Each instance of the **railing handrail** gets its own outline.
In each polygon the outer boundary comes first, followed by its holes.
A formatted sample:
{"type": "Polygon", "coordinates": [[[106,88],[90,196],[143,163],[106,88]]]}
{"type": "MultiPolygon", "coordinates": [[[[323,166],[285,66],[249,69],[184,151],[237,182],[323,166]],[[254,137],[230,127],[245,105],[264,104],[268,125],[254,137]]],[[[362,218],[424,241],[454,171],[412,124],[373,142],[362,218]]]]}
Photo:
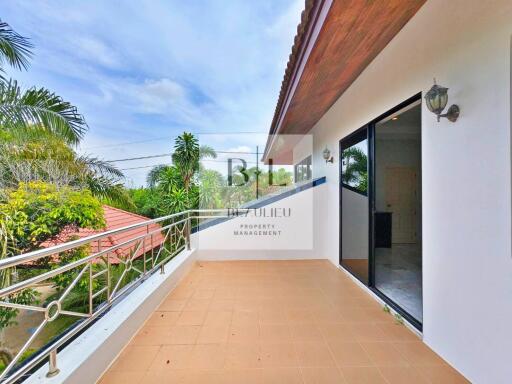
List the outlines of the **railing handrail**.
{"type": "MultiPolygon", "coordinates": [[[[101,239],[127,231],[154,224],[188,214],[198,212],[210,212],[215,213],[227,211],[229,209],[191,209],[153,219],[149,219],[145,221],[114,229],[106,231],[71,241],[45,248],[10,257],[0,260],[0,270],[37,260],[41,258],[53,255],[76,248],[82,245],[85,245],[101,239]]],[[[237,210],[240,211],[244,211],[244,207],[237,210]]]]}
{"type": "Polygon", "coordinates": [[[10,257],[0,260],[0,270],[36,260],[45,257],[60,253],[101,239],[127,231],[157,223],[190,213],[192,210],[187,210],[170,215],[168,215],[153,219],[106,231],[82,238],[45,248],[10,257]]]}

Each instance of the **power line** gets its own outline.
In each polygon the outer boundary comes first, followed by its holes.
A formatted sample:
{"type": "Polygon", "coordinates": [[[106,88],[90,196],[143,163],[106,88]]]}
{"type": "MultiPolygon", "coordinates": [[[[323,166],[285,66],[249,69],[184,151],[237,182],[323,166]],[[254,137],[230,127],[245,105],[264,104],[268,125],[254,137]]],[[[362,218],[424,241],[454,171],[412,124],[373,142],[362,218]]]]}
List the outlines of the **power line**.
{"type": "MultiPolygon", "coordinates": [[[[122,162],[126,161],[139,160],[146,159],[163,157],[172,156],[172,153],[165,153],[167,154],[153,155],[146,156],[127,158],[121,159],[107,160],[105,161],[109,163],[116,162],[122,162]]],[[[216,153],[229,154],[256,154],[256,152],[247,152],[227,151],[215,151],[216,153]]]]}
{"type": "MultiPolygon", "coordinates": [[[[119,169],[120,171],[133,170],[140,169],[158,167],[156,166],[172,165],[172,163],[162,163],[160,164],[151,165],[125,168],[119,169]]],[[[224,163],[228,161],[226,160],[220,160],[208,159],[204,159],[200,161],[213,162],[224,163]]],[[[257,162],[253,161],[246,161],[247,164],[257,164],[257,162]]]]}
{"type": "MultiPolygon", "coordinates": [[[[171,140],[175,138],[175,136],[164,136],[166,137],[161,137],[143,140],[133,141],[127,142],[123,142],[115,144],[102,145],[83,148],[81,149],[85,150],[95,149],[102,148],[108,148],[136,144],[162,140],[166,139],[171,140]]],[[[266,134],[266,132],[261,131],[257,132],[253,131],[248,131],[244,132],[191,132],[197,135],[218,134],[224,134],[222,135],[229,134],[266,134]]]]}

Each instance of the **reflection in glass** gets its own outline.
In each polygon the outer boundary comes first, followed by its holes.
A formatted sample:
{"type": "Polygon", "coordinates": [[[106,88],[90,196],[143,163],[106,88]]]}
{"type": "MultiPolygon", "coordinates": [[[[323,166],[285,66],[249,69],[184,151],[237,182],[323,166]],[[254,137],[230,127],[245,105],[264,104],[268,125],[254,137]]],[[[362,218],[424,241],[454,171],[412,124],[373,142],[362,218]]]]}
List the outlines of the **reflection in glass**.
{"type": "Polygon", "coordinates": [[[352,140],[342,150],[341,154],[342,160],[341,175],[342,185],[341,194],[342,202],[341,207],[342,213],[341,264],[355,275],[366,284],[368,281],[368,198],[367,194],[368,184],[368,143],[365,130],[364,135],[357,140],[352,140]]]}

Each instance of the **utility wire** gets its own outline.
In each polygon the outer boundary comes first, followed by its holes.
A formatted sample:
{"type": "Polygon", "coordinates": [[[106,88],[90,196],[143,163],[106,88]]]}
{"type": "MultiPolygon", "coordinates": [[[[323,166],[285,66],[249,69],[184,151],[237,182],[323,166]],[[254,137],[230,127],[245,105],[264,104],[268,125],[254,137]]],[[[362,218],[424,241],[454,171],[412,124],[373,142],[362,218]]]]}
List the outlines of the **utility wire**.
{"type": "MultiPolygon", "coordinates": [[[[114,144],[103,145],[81,148],[84,150],[96,149],[101,148],[107,148],[123,146],[128,145],[137,144],[155,141],[166,140],[166,139],[171,140],[175,138],[175,136],[165,136],[167,137],[162,137],[144,140],[125,142],[114,144]]],[[[261,132],[248,131],[246,132],[191,132],[197,135],[202,135],[215,134],[213,135],[222,134],[224,135],[229,134],[266,134],[266,132],[260,131],[261,132]]]]}
{"type": "MultiPolygon", "coordinates": [[[[153,155],[138,157],[126,158],[122,159],[106,160],[105,162],[111,163],[114,162],[122,162],[126,161],[139,160],[146,159],[163,157],[172,156],[172,153],[167,153],[165,154],[153,155]]],[[[215,151],[216,153],[229,154],[256,154],[256,152],[246,152],[226,151],[215,151]]]]}
{"type": "MultiPolygon", "coordinates": [[[[148,168],[151,168],[159,166],[168,165],[172,165],[172,163],[163,163],[159,164],[151,165],[126,168],[118,169],[121,171],[132,170],[148,168]]],[[[215,162],[224,163],[228,161],[226,160],[221,160],[207,159],[203,159],[202,162],[204,161],[209,162],[215,162]]],[[[257,164],[257,162],[253,161],[246,161],[247,164],[257,164]]]]}

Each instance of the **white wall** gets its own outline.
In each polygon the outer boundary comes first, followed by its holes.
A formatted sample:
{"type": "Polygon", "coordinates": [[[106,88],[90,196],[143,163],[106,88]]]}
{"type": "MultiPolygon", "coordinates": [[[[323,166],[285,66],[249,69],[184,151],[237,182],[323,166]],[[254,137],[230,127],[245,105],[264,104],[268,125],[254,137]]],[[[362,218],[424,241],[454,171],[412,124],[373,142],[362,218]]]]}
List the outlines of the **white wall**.
{"type": "Polygon", "coordinates": [[[455,124],[444,119],[440,122],[422,105],[423,227],[424,341],[474,383],[492,384],[509,383],[512,376],[510,357],[512,349],[512,303],[510,110],[512,7],[511,0],[482,1],[478,0],[429,0],[314,127],[314,177],[327,176],[326,194],[324,199],[325,231],[320,232],[320,251],[334,262],[338,262],[338,164],[325,164],[321,153],[327,144],[337,160],[338,141],[345,136],[416,93],[428,90],[435,76],[439,84],[449,87],[450,102],[460,105],[462,115],[455,124]]]}
{"type": "Polygon", "coordinates": [[[191,239],[193,248],[197,250],[198,259],[205,260],[257,260],[304,259],[325,258],[318,246],[319,233],[326,230],[322,221],[323,213],[325,208],[323,202],[327,185],[323,184],[295,194],[265,206],[267,210],[274,208],[290,208],[292,213],[290,218],[279,219],[271,218],[261,220],[244,218],[237,218],[217,224],[192,235],[191,239]],[[238,237],[233,235],[233,231],[241,223],[270,223],[275,224],[277,229],[282,231],[279,237],[259,237],[253,238],[249,236],[238,237]]]}

